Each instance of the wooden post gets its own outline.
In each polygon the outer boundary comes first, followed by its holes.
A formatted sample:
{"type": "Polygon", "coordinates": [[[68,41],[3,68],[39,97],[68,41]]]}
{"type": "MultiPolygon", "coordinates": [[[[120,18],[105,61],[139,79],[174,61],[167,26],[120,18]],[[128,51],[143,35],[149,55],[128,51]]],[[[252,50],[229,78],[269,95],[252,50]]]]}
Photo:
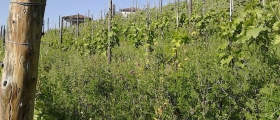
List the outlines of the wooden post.
{"type": "MultiPolygon", "coordinates": [[[[177,6],[176,13],[176,20],[177,30],[179,27],[179,14],[180,2],[181,1],[177,0],[177,5],[174,6],[177,6]]],[[[176,3],[176,2],[175,1],[175,3],[176,3]]]]}
{"type": "Polygon", "coordinates": [[[63,33],[63,18],[61,18],[61,22],[60,31],[60,43],[62,43],[62,41],[63,37],[62,39],[63,33]]]}
{"type": "Polygon", "coordinates": [[[76,26],[77,24],[76,28],[77,26],[76,31],[76,38],[78,38],[79,34],[79,14],[77,14],[77,19],[76,17],[77,21],[76,26]]]}
{"type": "Polygon", "coordinates": [[[93,20],[91,21],[92,23],[91,35],[93,36],[94,30],[94,26],[93,13],[91,19],[93,20]]]}
{"type": "Polygon", "coordinates": [[[205,15],[206,7],[206,0],[203,0],[203,3],[202,14],[205,15]]]}
{"type": "Polygon", "coordinates": [[[160,0],[160,13],[162,13],[163,1],[164,0],[160,0]]]}
{"type": "Polygon", "coordinates": [[[138,0],[136,0],[136,10],[138,10],[138,0]]]}
{"type": "Polygon", "coordinates": [[[3,27],[1,24],[0,36],[1,39],[2,37],[3,33],[2,35],[3,27]]]}
{"type": "Polygon", "coordinates": [[[47,20],[47,30],[49,31],[50,30],[49,25],[49,17],[47,20]]]}
{"type": "Polygon", "coordinates": [[[90,8],[88,11],[88,17],[90,17],[90,8]]]}
{"type": "Polygon", "coordinates": [[[111,56],[112,58],[111,53],[112,55],[111,46],[111,41],[112,39],[110,35],[109,37],[109,35],[112,30],[111,26],[112,16],[112,0],[109,0],[109,10],[108,15],[109,13],[108,20],[108,41],[107,56],[107,60],[108,64],[111,64],[111,58],[112,60],[111,56]]]}
{"type": "Polygon", "coordinates": [[[116,5],[114,3],[112,6],[112,16],[115,16],[116,12],[116,5]]]}
{"type": "MultiPolygon", "coordinates": [[[[188,0],[188,17],[191,18],[192,14],[192,0],[188,0]]],[[[191,21],[189,21],[189,34],[191,34],[192,28],[191,21]]]]}
{"type": "Polygon", "coordinates": [[[7,31],[6,42],[5,46],[6,48],[5,52],[4,65],[1,82],[0,99],[0,120],[33,120],[34,109],[35,103],[35,96],[38,73],[38,64],[40,49],[40,42],[42,31],[42,27],[45,8],[46,0],[36,0],[34,3],[34,0],[25,0],[27,2],[22,2],[23,0],[13,0],[13,2],[10,2],[10,8],[7,31]],[[21,15],[21,17],[16,17],[17,15],[21,15]],[[25,9],[25,11],[22,10],[25,9]]]}
{"type": "Polygon", "coordinates": [[[102,9],[100,12],[100,16],[101,20],[103,20],[102,13],[102,9]]]}
{"type": "Polygon", "coordinates": [[[61,25],[60,20],[61,18],[59,14],[59,18],[58,22],[59,20],[58,25],[58,29],[60,29],[60,23],[61,25]]]}
{"type": "MultiPolygon", "coordinates": [[[[147,32],[149,28],[150,30],[150,24],[151,20],[150,13],[150,3],[148,2],[151,2],[147,0],[147,6],[146,13],[147,17],[146,22],[146,28],[147,32]]],[[[146,49],[146,54],[147,54],[146,58],[148,61],[151,50],[150,52],[151,48],[150,50],[151,47],[149,45],[146,49]]],[[[148,41],[148,40],[149,39],[145,40],[148,41]]],[[[148,42],[145,43],[148,44],[148,42]]]]}
{"type": "Polygon", "coordinates": [[[5,45],[5,41],[6,37],[5,39],[6,35],[6,31],[5,24],[3,28],[3,33],[2,38],[3,36],[3,45],[5,45]]]}
{"type": "Polygon", "coordinates": [[[85,14],[83,22],[84,23],[83,26],[85,26],[86,18],[86,14],[85,14]]]}
{"type": "Polygon", "coordinates": [[[232,17],[233,9],[233,0],[230,0],[230,23],[232,21],[232,17]]]}

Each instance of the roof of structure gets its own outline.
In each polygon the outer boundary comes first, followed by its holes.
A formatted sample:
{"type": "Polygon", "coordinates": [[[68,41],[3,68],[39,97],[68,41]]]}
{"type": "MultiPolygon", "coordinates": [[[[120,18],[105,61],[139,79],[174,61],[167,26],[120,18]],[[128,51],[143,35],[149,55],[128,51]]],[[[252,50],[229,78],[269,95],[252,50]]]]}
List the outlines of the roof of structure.
{"type": "Polygon", "coordinates": [[[121,12],[135,12],[139,10],[140,9],[138,9],[134,7],[132,7],[128,8],[120,9],[121,12]]]}
{"type": "Polygon", "coordinates": [[[61,18],[65,20],[66,19],[78,19],[76,18],[81,19],[90,19],[91,21],[91,18],[83,15],[78,14],[76,15],[64,16],[61,18]]]}

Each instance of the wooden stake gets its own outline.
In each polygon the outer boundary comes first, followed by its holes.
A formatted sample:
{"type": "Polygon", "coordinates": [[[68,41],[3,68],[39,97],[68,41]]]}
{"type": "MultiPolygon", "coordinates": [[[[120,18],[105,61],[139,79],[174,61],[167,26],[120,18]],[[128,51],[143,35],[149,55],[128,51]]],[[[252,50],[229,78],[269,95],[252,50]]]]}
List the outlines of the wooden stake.
{"type": "Polygon", "coordinates": [[[79,14],[77,14],[77,18],[76,29],[76,38],[78,38],[79,34],[79,14]]]}
{"type": "Polygon", "coordinates": [[[0,34],[0,38],[2,38],[3,32],[2,34],[3,28],[2,24],[1,26],[0,34]]]}
{"type": "MultiPolygon", "coordinates": [[[[192,0],[188,0],[188,17],[191,18],[192,14],[192,0]]],[[[191,34],[192,30],[191,20],[190,22],[189,20],[189,27],[188,25],[189,29],[189,34],[191,34]]]]}
{"type": "Polygon", "coordinates": [[[50,30],[49,25],[49,17],[47,20],[47,30],[49,31],[50,30]]]}
{"type": "Polygon", "coordinates": [[[10,8],[7,31],[6,42],[5,46],[6,48],[5,52],[4,65],[1,82],[0,99],[0,120],[33,120],[34,109],[35,103],[35,97],[37,80],[38,74],[38,65],[40,49],[40,42],[42,31],[42,27],[44,15],[46,0],[36,0],[36,2],[33,0],[25,0],[25,4],[33,3],[29,5],[22,4],[18,4],[24,0],[13,0],[13,2],[10,2],[10,8]],[[20,17],[16,17],[17,15],[21,15],[20,17]]]}
{"type": "MultiPolygon", "coordinates": [[[[177,0],[177,5],[174,6],[177,6],[176,9],[177,7],[176,12],[176,20],[177,30],[179,27],[179,9],[180,5],[179,2],[181,1],[177,0]]],[[[176,3],[176,2],[175,1],[175,3],[176,3]]]]}
{"type": "Polygon", "coordinates": [[[112,39],[110,35],[109,37],[109,35],[112,30],[111,26],[112,16],[112,0],[109,0],[109,10],[108,15],[109,13],[108,20],[108,41],[107,56],[107,60],[108,64],[111,64],[112,55],[110,54],[112,54],[111,47],[111,43],[112,39]]]}
{"type": "Polygon", "coordinates": [[[61,18],[61,22],[60,31],[60,43],[62,43],[62,41],[63,37],[62,39],[63,33],[63,18],[61,18]]]}
{"type": "Polygon", "coordinates": [[[3,33],[2,38],[3,36],[3,45],[5,45],[5,41],[6,37],[5,39],[6,35],[6,31],[5,24],[3,28],[3,33]]]}
{"type": "Polygon", "coordinates": [[[93,20],[91,21],[92,23],[91,35],[93,36],[94,30],[94,26],[93,13],[91,19],[93,20]]]}
{"type": "Polygon", "coordinates": [[[60,20],[61,18],[59,14],[59,18],[58,22],[59,20],[58,24],[58,28],[60,28],[60,23],[61,25],[60,20]]]}
{"type": "Polygon", "coordinates": [[[164,0],[160,0],[160,13],[162,13],[163,1],[164,0]]]}

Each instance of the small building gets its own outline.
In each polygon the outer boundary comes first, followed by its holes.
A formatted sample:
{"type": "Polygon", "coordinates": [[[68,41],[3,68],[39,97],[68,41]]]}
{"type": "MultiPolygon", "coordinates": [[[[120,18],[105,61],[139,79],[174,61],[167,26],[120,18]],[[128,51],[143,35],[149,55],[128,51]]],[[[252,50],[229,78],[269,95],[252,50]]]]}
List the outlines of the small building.
{"type": "Polygon", "coordinates": [[[128,8],[120,9],[121,14],[125,17],[129,16],[127,15],[133,13],[134,13],[138,11],[138,9],[134,7],[132,7],[128,8]]]}
{"type": "Polygon", "coordinates": [[[63,16],[62,19],[65,20],[65,21],[70,23],[70,25],[74,25],[78,23],[81,24],[79,23],[83,23],[87,20],[93,20],[91,18],[83,15],[77,14],[77,15],[63,16]]]}

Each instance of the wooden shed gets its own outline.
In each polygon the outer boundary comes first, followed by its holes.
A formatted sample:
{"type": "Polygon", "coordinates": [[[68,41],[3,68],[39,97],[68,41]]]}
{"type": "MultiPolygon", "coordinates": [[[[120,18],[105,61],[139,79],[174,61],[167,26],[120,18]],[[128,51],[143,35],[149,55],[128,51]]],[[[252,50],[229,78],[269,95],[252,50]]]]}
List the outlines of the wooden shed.
{"type": "Polygon", "coordinates": [[[74,25],[78,23],[81,24],[79,23],[83,23],[87,20],[93,20],[91,18],[83,15],[77,14],[77,15],[63,16],[62,19],[65,20],[65,21],[70,23],[70,25],[74,25]]]}

